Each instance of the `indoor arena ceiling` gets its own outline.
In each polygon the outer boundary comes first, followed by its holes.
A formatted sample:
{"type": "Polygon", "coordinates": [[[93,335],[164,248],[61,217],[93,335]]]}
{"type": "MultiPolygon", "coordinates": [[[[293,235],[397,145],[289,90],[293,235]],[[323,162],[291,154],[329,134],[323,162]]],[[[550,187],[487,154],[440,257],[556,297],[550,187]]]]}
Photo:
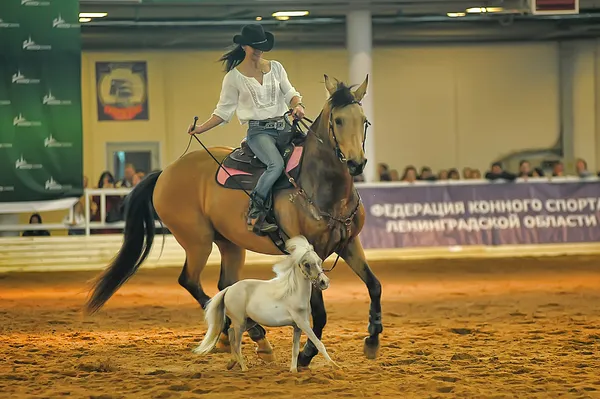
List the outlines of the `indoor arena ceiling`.
{"type": "Polygon", "coordinates": [[[241,25],[262,18],[261,22],[277,35],[277,47],[296,47],[345,46],[345,13],[351,9],[369,6],[373,15],[373,37],[376,45],[455,42],[564,40],[600,37],[600,0],[580,0],[580,13],[576,15],[533,16],[528,13],[525,0],[470,1],[444,0],[276,0],[80,0],[80,12],[107,12],[107,16],[82,23],[83,50],[102,49],[169,49],[188,48],[221,49],[230,43],[230,38],[239,31],[241,25]],[[451,18],[446,13],[464,12],[471,7],[501,7],[504,11],[489,13],[467,13],[466,16],[451,18]],[[271,17],[275,11],[306,10],[310,15],[281,20],[271,17]]]}

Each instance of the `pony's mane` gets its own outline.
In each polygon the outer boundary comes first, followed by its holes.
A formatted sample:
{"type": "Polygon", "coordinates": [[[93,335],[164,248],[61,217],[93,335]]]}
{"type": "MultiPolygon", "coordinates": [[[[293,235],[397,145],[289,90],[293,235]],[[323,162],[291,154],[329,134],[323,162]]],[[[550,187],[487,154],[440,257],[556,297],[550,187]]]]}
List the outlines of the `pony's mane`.
{"type": "Polygon", "coordinates": [[[348,86],[342,82],[337,82],[336,91],[330,96],[329,101],[331,107],[334,108],[343,107],[351,104],[355,102],[356,100],[351,90],[353,86],[348,86]]]}
{"type": "Polygon", "coordinates": [[[272,281],[278,282],[276,296],[280,299],[287,296],[292,295],[303,277],[300,274],[297,266],[307,252],[313,251],[313,248],[303,236],[300,236],[292,238],[285,243],[288,251],[293,248],[290,254],[274,265],[272,270],[276,273],[276,277],[272,281]]]}

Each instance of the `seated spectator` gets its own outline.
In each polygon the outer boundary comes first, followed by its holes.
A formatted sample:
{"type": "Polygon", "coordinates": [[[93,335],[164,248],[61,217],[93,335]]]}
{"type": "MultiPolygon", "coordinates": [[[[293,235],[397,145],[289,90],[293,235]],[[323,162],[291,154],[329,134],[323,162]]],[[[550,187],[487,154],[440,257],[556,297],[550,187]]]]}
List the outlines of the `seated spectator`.
{"type": "Polygon", "coordinates": [[[404,171],[402,178],[400,180],[404,182],[408,182],[411,183],[417,180],[417,172],[415,167],[411,166],[407,166],[404,171]]]}
{"type": "MultiPolygon", "coordinates": [[[[47,230],[27,230],[22,233],[23,238],[24,237],[29,236],[49,236],[51,235],[49,231],[47,230]]],[[[29,220],[29,224],[42,224],[42,220],[41,216],[37,213],[31,215],[29,220]]]]}
{"type": "Polygon", "coordinates": [[[463,179],[471,179],[472,177],[472,169],[469,167],[464,167],[462,172],[463,176],[463,179]]]}
{"type": "Polygon", "coordinates": [[[446,170],[440,170],[438,174],[438,180],[448,180],[448,171],[446,170]]]}
{"type": "Polygon", "coordinates": [[[130,188],[134,186],[134,178],[136,174],[136,170],[133,164],[129,163],[125,165],[124,172],[124,178],[120,181],[116,183],[115,187],[118,188],[130,188]]]}
{"type": "Polygon", "coordinates": [[[381,181],[391,181],[391,179],[389,175],[389,167],[387,164],[383,163],[379,163],[378,166],[378,172],[380,180],[381,181]]]}
{"type": "Polygon", "coordinates": [[[428,181],[434,181],[437,179],[436,178],[433,174],[431,168],[427,166],[423,166],[425,167],[422,167],[421,172],[418,178],[419,180],[428,181]]]}
{"type": "Polygon", "coordinates": [[[518,177],[521,178],[533,177],[533,171],[531,170],[531,166],[528,160],[521,160],[519,164],[519,170],[518,177]]]}
{"type": "Polygon", "coordinates": [[[492,181],[501,179],[503,180],[514,181],[517,177],[516,175],[506,171],[502,169],[502,164],[499,162],[494,162],[491,167],[490,171],[486,173],[485,178],[492,181]]]}
{"type": "Polygon", "coordinates": [[[394,169],[392,169],[389,174],[390,176],[390,181],[400,181],[400,179],[398,171],[394,169]]]}
{"type": "Polygon", "coordinates": [[[555,177],[561,177],[565,176],[564,173],[564,166],[562,162],[560,161],[556,162],[558,163],[554,163],[552,176],[555,177]]]}
{"type": "Polygon", "coordinates": [[[592,176],[592,173],[588,172],[587,165],[586,161],[581,158],[580,158],[576,160],[576,164],[575,166],[577,175],[582,178],[592,176]]]}
{"type": "MultiPolygon", "coordinates": [[[[122,217],[120,208],[121,198],[119,195],[106,195],[106,218],[104,222],[109,223],[123,220],[122,217]]],[[[100,177],[97,188],[115,188],[115,180],[112,174],[108,171],[104,171],[100,177]]],[[[100,221],[100,196],[93,196],[92,200],[95,204],[91,209],[96,211],[91,216],[91,221],[100,221]]],[[[113,234],[120,233],[122,229],[95,229],[90,232],[93,234],[113,234]]]]}
{"type": "Polygon", "coordinates": [[[479,169],[472,169],[471,172],[471,179],[475,179],[480,180],[482,179],[481,172],[480,173],[479,169]]]}
{"type": "Polygon", "coordinates": [[[448,179],[453,180],[460,180],[460,175],[457,169],[455,168],[450,168],[448,172],[448,179]]]}

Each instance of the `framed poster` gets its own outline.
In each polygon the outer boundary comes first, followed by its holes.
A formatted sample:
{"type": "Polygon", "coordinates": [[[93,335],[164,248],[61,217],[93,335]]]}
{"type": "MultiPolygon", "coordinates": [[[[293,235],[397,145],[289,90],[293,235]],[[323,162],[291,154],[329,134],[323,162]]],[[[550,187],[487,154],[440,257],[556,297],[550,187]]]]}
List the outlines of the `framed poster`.
{"type": "Polygon", "coordinates": [[[99,121],[121,121],[144,120],[149,120],[148,96],[147,65],[145,61],[123,62],[106,62],[96,62],[97,113],[99,121]]]}

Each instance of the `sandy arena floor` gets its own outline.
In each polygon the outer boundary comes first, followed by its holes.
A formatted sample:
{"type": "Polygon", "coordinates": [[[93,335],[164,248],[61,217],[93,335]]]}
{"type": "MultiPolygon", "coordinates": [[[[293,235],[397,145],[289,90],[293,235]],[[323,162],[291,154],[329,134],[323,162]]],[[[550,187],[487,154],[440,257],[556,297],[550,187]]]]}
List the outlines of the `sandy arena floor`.
{"type": "MultiPolygon", "coordinates": [[[[268,328],[268,335],[278,357],[275,363],[264,363],[254,354],[254,344],[246,336],[243,349],[251,371],[226,370],[229,354],[212,354],[203,359],[189,352],[203,337],[202,313],[189,294],[176,283],[180,269],[142,270],[128,282],[98,315],[86,319],[78,312],[87,292],[86,282],[97,273],[0,274],[0,398],[185,398],[212,397],[221,399],[248,398],[378,397],[383,398],[511,398],[600,397],[600,258],[583,257],[539,259],[435,261],[411,261],[372,265],[383,286],[383,314],[384,330],[379,358],[370,362],[362,354],[363,339],[366,334],[368,297],[365,287],[342,262],[330,275],[333,283],[324,294],[329,316],[323,340],[330,354],[344,369],[335,371],[317,354],[310,369],[293,376],[288,371],[291,353],[291,328],[268,328]]],[[[212,296],[216,290],[216,267],[204,271],[204,285],[212,296]]],[[[270,278],[269,268],[247,268],[243,277],[270,278]]]]}

